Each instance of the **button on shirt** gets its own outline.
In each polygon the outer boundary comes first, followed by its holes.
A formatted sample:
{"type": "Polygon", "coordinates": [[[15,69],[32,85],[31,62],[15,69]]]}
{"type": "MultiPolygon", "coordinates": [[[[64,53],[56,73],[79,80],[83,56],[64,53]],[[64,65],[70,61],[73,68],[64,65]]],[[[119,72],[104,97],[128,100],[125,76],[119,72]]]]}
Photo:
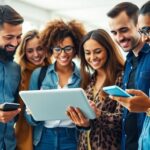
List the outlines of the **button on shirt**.
{"type": "MultiPolygon", "coordinates": [[[[135,74],[134,83],[134,88],[137,89],[144,91],[148,96],[150,85],[150,46],[147,44],[145,44],[139,53],[138,59],[138,63],[135,74]]],[[[132,60],[134,56],[133,52],[129,52],[129,53],[127,56],[127,60],[126,60],[124,76],[123,81],[123,88],[125,89],[127,88],[130,77],[130,75],[132,71],[132,60]]],[[[124,108],[123,119],[126,120],[121,123],[123,123],[122,130],[122,150],[131,150],[126,148],[132,146],[132,143],[134,146],[135,142],[134,144],[135,141],[128,141],[128,144],[127,147],[125,146],[127,142],[127,141],[126,141],[128,137],[124,136],[127,134],[126,131],[126,127],[127,125],[129,129],[130,127],[126,122],[127,117],[128,119],[128,110],[124,108]]],[[[137,138],[136,144],[138,141],[138,137],[139,139],[142,130],[143,124],[145,117],[145,113],[136,113],[135,117],[133,118],[135,119],[137,123],[135,127],[132,131],[129,132],[133,133],[131,132],[136,128],[137,128],[137,132],[135,135],[135,139],[137,138]]],[[[141,102],[142,104],[142,99],[141,102]]],[[[131,86],[130,88],[132,88],[131,86]]]]}

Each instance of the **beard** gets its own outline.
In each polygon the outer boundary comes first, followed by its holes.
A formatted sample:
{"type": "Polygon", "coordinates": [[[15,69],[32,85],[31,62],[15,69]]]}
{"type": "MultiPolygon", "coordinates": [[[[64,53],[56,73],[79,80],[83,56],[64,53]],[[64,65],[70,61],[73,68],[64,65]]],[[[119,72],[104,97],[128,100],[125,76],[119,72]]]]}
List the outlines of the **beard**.
{"type": "Polygon", "coordinates": [[[6,61],[12,61],[14,59],[14,55],[16,51],[17,47],[14,51],[7,51],[6,49],[6,45],[5,48],[2,48],[0,45],[0,58],[6,61]]]}

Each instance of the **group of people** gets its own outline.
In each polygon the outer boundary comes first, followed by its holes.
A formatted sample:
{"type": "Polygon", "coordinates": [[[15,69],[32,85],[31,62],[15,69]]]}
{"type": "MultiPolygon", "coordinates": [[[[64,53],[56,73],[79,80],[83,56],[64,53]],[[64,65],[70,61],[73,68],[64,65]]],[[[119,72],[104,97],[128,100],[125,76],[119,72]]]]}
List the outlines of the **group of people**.
{"type": "Polygon", "coordinates": [[[150,44],[150,0],[139,9],[135,4],[128,2],[123,2],[118,4],[107,13],[111,33],[116,43],[113,40],[109,34],[103,29],[96,29],[87,33],[82,23],[75,20],[65,22],[62,20],[54,20],[47,23],[44,29],[40,32],[36,30],[32,30],[28,32],[21,38],[22,34],[22,25],[24,21],[23,17],[11,7],[7,5],[0,5],[0,71],[0,103],[9,102],[15,102],[20,103],[20,108],[13,111],[4,111],[0,110],[0,150],[86,150],[150,150],[150,101],[149,97],[150,83],[150,44]],[[89,100],[89,103],[96,115],[96,119],[89,120],[79,108],[68,106],[66,112],[70,120],[37,121],[33,119],[31,111],[25,105],[17,93],[21,90],[39,90],[54,89],[75,88],[80,87],[84,89],[89,100]],[[134,96],[128,98],[111,96],[107,95],[102,89],[104,86],[115,85],[119,86],[124,89],[129,89],[126,91],[134,96]],[[128,52],[127,57],[125,62],[118,46],[126,52],[128,52]],[[80,61],[80,67],[77,66],[73,59],[78,57],[80,61]]]}

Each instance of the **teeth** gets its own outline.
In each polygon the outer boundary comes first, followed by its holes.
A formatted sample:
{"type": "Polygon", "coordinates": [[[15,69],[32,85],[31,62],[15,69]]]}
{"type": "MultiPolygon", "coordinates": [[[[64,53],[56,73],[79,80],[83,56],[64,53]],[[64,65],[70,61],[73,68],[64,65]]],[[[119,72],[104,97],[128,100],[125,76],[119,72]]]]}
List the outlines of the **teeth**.
{"type": "Polygon", "coordinates": [[[60,58],[61,61],[66,61],[68,59],[66,58],[60,58]]]}
{"type": "Polygon", "coordinates": [[[7,46],[6,48],[10,50],[14,50],[16,48],[12,46],[7,46]]]}
{"type": "Polygon", "coordinates": [[[100,61],[96,61],[92,62],[93,65],[97,65],[99,62],[100,61]]]}

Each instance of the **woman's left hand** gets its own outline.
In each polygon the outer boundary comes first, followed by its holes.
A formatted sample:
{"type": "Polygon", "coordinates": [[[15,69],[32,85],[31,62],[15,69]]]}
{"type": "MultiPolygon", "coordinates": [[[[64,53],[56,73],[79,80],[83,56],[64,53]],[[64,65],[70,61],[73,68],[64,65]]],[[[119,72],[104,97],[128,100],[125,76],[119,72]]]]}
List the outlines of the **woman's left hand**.
{"type": "Polygon", "coordinates": [[[96,105],[93,101],[89,100],[89,103],[91,107],[95,113],[96,114],[96,118],[99,118],[101,114],[100,108],[99,110],[96,105]]]}
{"type": "Polygon", "coordinates": [[[75,108],[71,106],[70,105],[67,109],[67,114],[69,117],[73,122],[74,123],[78,126],[87,127],[91,126],[90,125],[89,119],[87,119],[79,108],[75,108]]]}

